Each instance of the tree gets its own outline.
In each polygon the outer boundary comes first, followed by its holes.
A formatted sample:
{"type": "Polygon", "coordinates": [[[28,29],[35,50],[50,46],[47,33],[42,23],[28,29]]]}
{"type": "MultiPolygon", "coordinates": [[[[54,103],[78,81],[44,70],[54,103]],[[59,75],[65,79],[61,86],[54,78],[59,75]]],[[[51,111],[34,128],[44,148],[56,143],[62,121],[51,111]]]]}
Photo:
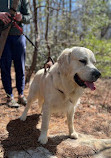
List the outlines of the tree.
{"type": "Polygon", "coordinates": [[[38,49],[39,37],[38,28],[38,24],[37,19],[38,21],[37,14],[37,9],[36,4],[36,0],[33,0],[34,15],[33,19],[34,25],[35,32],[34,30],[35,37],[34,35],[35,41],[35,46],[33,54],[32,63],[27,74],[26,78],[26,82],[25,83],[29,82],[32,74],[35,69],[36,65],[37,57],[38,49]]]}

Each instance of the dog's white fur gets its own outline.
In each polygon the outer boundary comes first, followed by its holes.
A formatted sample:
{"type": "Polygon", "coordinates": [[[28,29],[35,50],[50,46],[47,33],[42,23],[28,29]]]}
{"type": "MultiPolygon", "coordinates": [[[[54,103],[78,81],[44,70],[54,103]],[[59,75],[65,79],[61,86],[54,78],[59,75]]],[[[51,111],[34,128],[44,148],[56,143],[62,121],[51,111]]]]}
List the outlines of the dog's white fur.
{"type": "Polygon", "coordinates": [[[46,144],[48,140],[47,135],[50,117],[52,113],[59,112],[66,113],[67,115],[67,119],[69,131],[69,136],[72,138],[78,138],[78,134],[75,132],[73,123],[74,119],[74,115],[75,107],[78,105],[80,96],[81,96],[84,90],[84,88],[80,87],[74,80],[74,75],[77,73],[82,80],[90,80],[91,76],[91,73],[90,73],[92,69],[96,69],[94,65],[95,59],[94,55],[91,50],[88,49],[83,47],[74,47],[70,49],[69,48],[65,49],[58,58],[57,62],[54,64],[46,74],[44,74],[44,69],[42,69],[37,72],[35,77],[31,84],[29,94],[27,99],[28,101],[27,105],[21,117],[21,120],[25,121],[26,119],[27,113],[29,109],[32,102],[38,99],[38,103],[41,108],[42,106],[42,110],[43,114],[42,119],[41,134],[39,138],[39,142],[43,144],[46,144]],[[78,60],[82,60],[83,59],[87,60],[87,64],[85,65],[78,60]]]}

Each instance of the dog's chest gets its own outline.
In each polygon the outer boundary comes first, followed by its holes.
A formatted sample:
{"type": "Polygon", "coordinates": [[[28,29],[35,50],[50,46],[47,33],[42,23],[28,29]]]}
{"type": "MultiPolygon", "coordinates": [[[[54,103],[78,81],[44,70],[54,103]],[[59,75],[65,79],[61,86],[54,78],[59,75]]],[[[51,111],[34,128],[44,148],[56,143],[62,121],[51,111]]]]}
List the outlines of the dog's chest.
{"type": "Polygon", "coordinates": [[[76,104],[77,104],[80,97],[79,95],[75,94],[75,92],[74,91],[69,94],[65,94],[63,91],[57,90],[57,92],[54,98],[53,99],[51,106],[52,112],[57,113],[59,112],[66,113],[71,105],[72,107],[76,106],[76,104]]]}
{"type": "Polygon", "coordinates": [[[77,90],[74,90],[68,94],[65,95],[65,102],[69,103],[69,102],[73,104],[75,106],[79,98],[81,97],[82,93],[77,90]]]}

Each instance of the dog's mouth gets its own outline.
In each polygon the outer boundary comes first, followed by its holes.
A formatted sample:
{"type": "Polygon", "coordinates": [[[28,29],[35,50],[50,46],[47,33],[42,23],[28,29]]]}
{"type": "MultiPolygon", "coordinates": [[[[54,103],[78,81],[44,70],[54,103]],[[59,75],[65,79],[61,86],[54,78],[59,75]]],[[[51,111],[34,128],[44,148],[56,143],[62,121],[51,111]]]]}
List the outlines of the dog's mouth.
{"type": "Polygon", "coordinates": [[[74,77],[75,82],[81,87],[86,88],[90,88],[93,92],[96,88],[94,84],[94,82],[84,81],[81,79],[80,78],[77,73],[76,73],[74,77]]]}

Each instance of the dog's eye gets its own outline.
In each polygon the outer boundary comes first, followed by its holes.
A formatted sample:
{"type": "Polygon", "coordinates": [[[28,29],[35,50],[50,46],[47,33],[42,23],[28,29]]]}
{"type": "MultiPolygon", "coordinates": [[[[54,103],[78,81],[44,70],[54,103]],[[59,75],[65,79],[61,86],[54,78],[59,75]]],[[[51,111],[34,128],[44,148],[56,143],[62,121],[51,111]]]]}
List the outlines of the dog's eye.
{"type": "Polygon", "coordinates": [[[87,61],[83,59],[82,60],[78,60],[85,65],[87,64],[87,61]]]}

